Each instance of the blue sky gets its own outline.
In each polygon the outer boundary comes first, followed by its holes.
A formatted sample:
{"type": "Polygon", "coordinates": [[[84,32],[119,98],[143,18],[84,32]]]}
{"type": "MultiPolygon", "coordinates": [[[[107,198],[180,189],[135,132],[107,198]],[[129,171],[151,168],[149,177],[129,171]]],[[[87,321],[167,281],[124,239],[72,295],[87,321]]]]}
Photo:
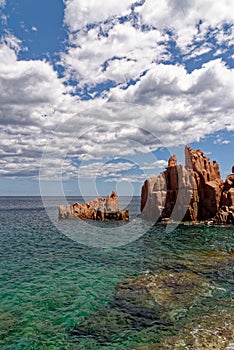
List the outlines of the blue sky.
{"type": "Polygon", "coordinates": [[[69,195],[105,195],[113,189],[122,194],[138,194],[145,179],[164,170],[169,156],[176,153],[179,161],[183,162],[184,145],[188,144],[195,149],[201,148],[207,156],[219,163],[223,179],[229,173],[234,162],[233,156],[234,130],[233,119],[234,109],[234,4],[232,0],[217,2],[209,0],[145,0],[140,1],[124,0],[120,1],[68,0],[33,1],[29,0],[0,0],[0,168],[0,195],[40,195],[40,185],[44,195],[53,195],[65,193],[69,195]]]}

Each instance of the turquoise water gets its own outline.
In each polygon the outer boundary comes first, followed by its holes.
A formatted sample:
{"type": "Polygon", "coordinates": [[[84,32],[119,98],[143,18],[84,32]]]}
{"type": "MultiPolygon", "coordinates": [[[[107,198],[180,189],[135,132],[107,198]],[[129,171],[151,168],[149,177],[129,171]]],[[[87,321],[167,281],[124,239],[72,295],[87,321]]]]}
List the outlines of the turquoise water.
{"type": "MultiPolygon", "coordinates": [[[[233,227],[181,226],[172,232],[166,232],[164,226],[149,227],[145,234],[126,245],[115,248],[97,248],[80,244],[63,234],[51,222],[39,197],[1,197],[0,206],[0,232],[1,242],[0,265],[0,293],[1,297],[0,312],[0,349],[7,349],[106,349],[125,349],[157,340],[166,333],[172,333],[199,313],[205,313],[212,308],[229,309],[232,304],[233,278],[233,262],[223,263],[219,256],[225,253],[232,254],[234,244],[233,227]],[[154,271],[162,268],[177,271],[191,270],[199,273],[212,282],[215,287],[210,297],[192,309],[190,316],[180,317],[174,325],[165,330],[161,325],[150,327],[120,329],[116,333],[100,341],[98,335],[76,338],[71,335],[71,329],[98,310],[111,306],[116,285],[126,277],[135,276],[147,270],[154,271]],[[218,253],[219,260],[215,260],[218,253]]],[[[139,198],[135,197],[129,205],[133,221],[139,210],[139,198]]],[[[53,198],[50,203],[49,211],[56,217],[59,199],[53,198]]],[[[79,231],[80,222],[65,222],[73,228],[76,224],[79,231]]],[[[144,224],[138,220],[135,230],[144,224]]],[[[123,230],[123,225],[108,223],[117,227],[123,230]]],[[[70,203],[78,198],[69,198],[70,203]]]]}

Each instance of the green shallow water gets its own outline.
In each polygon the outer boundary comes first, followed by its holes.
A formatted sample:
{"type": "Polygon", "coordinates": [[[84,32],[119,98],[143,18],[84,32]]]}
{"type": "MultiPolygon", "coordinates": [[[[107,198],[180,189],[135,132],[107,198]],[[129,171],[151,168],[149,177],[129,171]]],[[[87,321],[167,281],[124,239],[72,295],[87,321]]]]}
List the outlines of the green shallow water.
{"type": "MultiPolygon", "coordinates": [[[[0,207],[0,232],[1,242],[0,265],[0,349],[21,349],[101,349],[112,350],[132,348],[138,344],[145,344],[159,340],[166,334],[174,334],[185,324],[199,315],[208,313],[213,309],[228,310],[232,307],[233,277],[233,261],[229,260],[224,264],[220,259],[220,255],[233,252],[234,241],[233,236],[233,227],[179,226],[172,232],[166,232],[164,226],[149,227],[147,232],[138,238],[137,230],[145,224],[139,221],[131,229],[136,231],[136,240],[132,239],[129,244],[115,248],[97,248],[83,245],[62,234],[51,222],[39,198],[18,198],[2,197],[0,207]],[[126,277],[135,276],[145,271],[155,271],[160,269],[178,271],[190,270],[198,273],[210,281],[213,286],[210,296],[191,308],[189,315],[179,315],[174,325],[166,328],[160,325],[138,329],[117,329],[116,334],[101,342],[94,337],[81,337],[77,339],[71,336],[71,328],[81,322],[95,311],[104,308],[112,302],[116,285],[126,277]]],[[[137,214],[139,206],[139,198],[134,198],[129,206],[133,216],[137,214]]],[[[49,210],[56,218],[59,199],[51,199],[49,210]]],[[[74,229],[74,224],[79,232],[80,222],[65,223],[68,228],[74,229]]],[[[119,229],[124,230],[124,226],[116,224],[119,229]]],[[[107,223],[104,228],[108,230],[107,223]]]]}

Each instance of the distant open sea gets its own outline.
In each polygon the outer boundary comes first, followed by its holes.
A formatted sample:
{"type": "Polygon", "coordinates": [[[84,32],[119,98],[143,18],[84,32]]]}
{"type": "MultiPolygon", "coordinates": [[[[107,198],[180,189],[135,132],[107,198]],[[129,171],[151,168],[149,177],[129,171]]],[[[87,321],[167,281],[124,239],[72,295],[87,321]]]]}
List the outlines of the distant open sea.
{"type": "MultiPolygon", "coordinates": [[[[169,269],[175,271],[190,270],[197,271],[216,286],[215,293],[201,305],[197,305],[191,314],[191,320],[196,312],[201,314],[218,307],[224,309],[232,306],[233,278],[233,266],[227,265],[218,270],[209,265],[198,269],[200,258],[207,255],[207,261],[213,255],[233,252],[234,242],[233,227],[192,226],[179,226],[173,232],[167,231],[163,225],[148,227],[136,217],[140,210],[140,197],[135,197],[129,202],[128,198],[120,198],[123,208],[127,203],[131,213],[131,221],[135,224],[123,226],[118,223],[98,223],[82,226],[82,222],[72,220],[65,223],[58,223],[58,205],[64,202],[59,198],[48,198],[46,210],[40,197],[0,197],[0,237],[1,241],[0,260],[0,350],[31,350],[80,349],[91,350],[95,349],[112,350],[131,349],[152,341],[152,329],[132,329],[116,332],[116,336],[101,342],[96,337],[84,336],[76,339],[71,336],[71,328],[81,322],[95,311],[100,309],[112,302],[116,285],[125,278],[138,275],[147,270],[169,269]],[[97,231],[105,225],[105,232],[108,232],[108,226],[116,231],[126,232],[131,239],[124,246],[112,247],[111,242],[116,237],[110,237],[110,244],[105,247],[94,247],[89,239],[85,245],[85,230],[97,231]],[[76,230],[77,241],[59,231],[59,225],[66,225],[66,232],[76,230]],[[82,234],[82,239],[79,243],[79,229],[82,234]],[[49,216],[55,218],[52,223],[49,216]],[[137,234],[142,230],[143,234],[137,234]]],[[[72,203],[82,199],[75,197],[67,197],[68,202],[72,203]]],[[[177,326],[183,325],[185,321],[182,316],[177,322],[177,326]]],[[[160,338],[160,324],[156,336],[160,338]]],[[[167,333],[174,332],[169,327],[167,333]]]]}

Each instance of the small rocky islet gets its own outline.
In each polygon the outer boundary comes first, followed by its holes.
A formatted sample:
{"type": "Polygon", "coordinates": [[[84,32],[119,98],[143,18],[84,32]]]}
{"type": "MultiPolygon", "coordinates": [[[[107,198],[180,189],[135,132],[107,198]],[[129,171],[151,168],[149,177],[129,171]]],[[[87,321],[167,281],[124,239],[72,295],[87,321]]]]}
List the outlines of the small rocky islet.
{"type": "Polygon", "coordinates": [[[90,219],[100,221],[108,220],[125,221],[129,221],[129,209],[121,210],[119,208],[119,204],[117,195],[113,190],[111,194],[105,198],[100,197],[93,200],[88,203],[76,203],[69,205],[65,205],[67,206],[61,205],[59,208],[59,219],[77,219],[88,220],[90,219]]]}

